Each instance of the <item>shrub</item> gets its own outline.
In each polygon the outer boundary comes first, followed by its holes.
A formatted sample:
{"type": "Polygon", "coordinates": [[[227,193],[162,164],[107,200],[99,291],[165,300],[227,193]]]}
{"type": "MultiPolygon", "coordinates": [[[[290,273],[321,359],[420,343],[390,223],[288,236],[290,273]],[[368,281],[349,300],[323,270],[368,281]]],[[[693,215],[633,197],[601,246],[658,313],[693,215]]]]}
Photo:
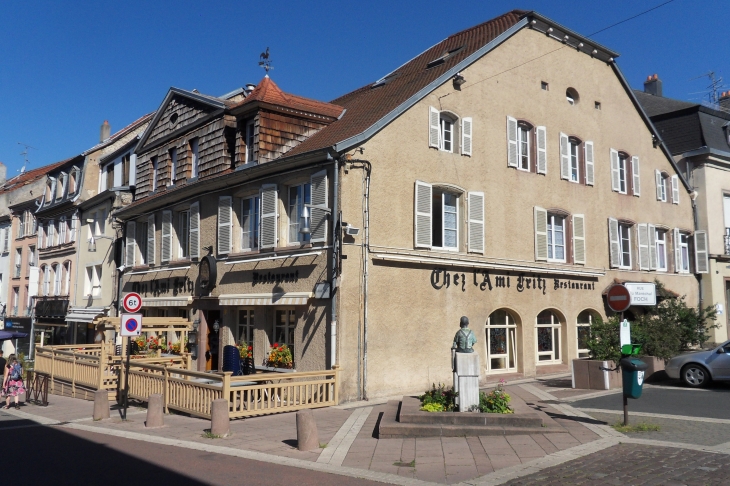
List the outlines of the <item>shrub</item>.
{"type": "Polygon", "coordinates": [[[504,389],[504,381],[501,379],[496,388],[489,393],[480,392],[479,397],[479,411],[483,413],[492,413],[511,414],[515,412],[509,405],[511,398],[509,394],[504,389]]]}
{"type": "Polygon", "coordinates": [[[441,404],[435,403],[427,403],[420,408],[420,410],[428,412],[443,412],[444,410],[443,406],[441,404]]]}
{"type": "Polygon", "coordinates": [[[432,388],[419,397],[422,404],[422,411],[426,407],[430,405],[434,408],[433,405],[440,406],[442,410],[425,410],[428,411],[453,411],[455,408],[455,400],[458,395],[452,388],[446,389],[444,384],[440,384],[437,386],[432,383],[432,388]]]}

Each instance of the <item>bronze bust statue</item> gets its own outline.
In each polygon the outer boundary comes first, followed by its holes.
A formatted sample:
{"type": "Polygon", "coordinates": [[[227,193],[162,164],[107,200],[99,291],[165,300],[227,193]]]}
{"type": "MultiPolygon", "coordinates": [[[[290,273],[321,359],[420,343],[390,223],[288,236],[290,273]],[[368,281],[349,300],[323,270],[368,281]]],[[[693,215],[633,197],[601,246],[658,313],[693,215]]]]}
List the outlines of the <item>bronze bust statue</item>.
{"type": "Polygon", "coordinates": [[[468,328],[469,324],[469,320],[466,316],[462,316],[460,322],[461,329],[455,333],[452,349],[460,353],[473,353],[474,351],[473,346],[477,341],[473,331],[468,328]]]}

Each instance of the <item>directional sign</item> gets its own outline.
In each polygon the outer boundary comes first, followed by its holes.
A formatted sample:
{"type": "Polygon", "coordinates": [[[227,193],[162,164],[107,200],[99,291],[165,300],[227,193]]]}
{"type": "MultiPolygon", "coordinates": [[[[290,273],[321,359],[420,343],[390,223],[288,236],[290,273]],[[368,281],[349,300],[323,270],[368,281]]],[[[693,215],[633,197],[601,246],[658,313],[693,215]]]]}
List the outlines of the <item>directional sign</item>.
{"type": "Polygon", "coordinates": [[[631,305],[639,305],[652,306],[656,305],[656,287],[654,283],[627,283],[623,284],[629,292],[631,297],[631,305]]]}
{"type": "Polygon", "coordinates": [[[140,335],[142,326],[142,314],[122,314],[121,319],[121,325],[120,332],[121,336],[136,336],[140,335]]]}
{"type": "Polygon", "coordinates": [[[631,304],[631,296],[627,288],[623,285],[619,284],[615,284],[607,291],[607,301],[609,308],[616,312],[622,312],[628,309],[631,304]]]}
{"type": "Polygon", "coordinates": [[[130,313],[136,313],[141,309],[142,305],[142,298],[138,293],[132,292],[124,295],[123,301],[123,306],[126,311],[130,313]]]}

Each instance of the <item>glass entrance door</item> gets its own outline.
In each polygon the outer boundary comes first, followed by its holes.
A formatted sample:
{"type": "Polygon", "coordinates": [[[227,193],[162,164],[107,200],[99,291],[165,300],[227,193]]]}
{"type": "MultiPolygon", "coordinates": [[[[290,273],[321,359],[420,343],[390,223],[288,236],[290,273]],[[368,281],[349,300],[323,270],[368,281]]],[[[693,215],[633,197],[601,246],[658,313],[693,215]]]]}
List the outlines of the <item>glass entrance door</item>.
{"type": "Polygon", "coordinates": [[[516,323],[513,317],[505,310],[497,310],[491,314],[488,320],[486,328],[487,340],[487,372],[495,373],[504,372],[513,372],[517,370],[516,359],[517,344],[516,333],[516,323]]]}

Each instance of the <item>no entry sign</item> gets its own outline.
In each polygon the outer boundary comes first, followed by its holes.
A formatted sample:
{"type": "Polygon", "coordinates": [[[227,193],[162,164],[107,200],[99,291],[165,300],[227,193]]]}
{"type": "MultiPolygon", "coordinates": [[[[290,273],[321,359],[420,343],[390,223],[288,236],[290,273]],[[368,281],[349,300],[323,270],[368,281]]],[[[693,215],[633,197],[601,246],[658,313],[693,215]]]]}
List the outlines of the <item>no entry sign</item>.
{"type": "Polygon", "coordinates": [[[130,313],[136,313],[141,309],[142,305],[142,299],[140,295],[136,292],[126,293],[123,299],[123,306],[126,311],[130,313]]]}
{"type": "Polygon", "coordinates": [[[142,314],[122,314],[121,319],[121,325],[120,332],[121,336],[136,336],[140,335],[142,326],[142,314]]]}
{"type": "Polygon", "coordinates": [[[631,304],[631,296],[627,288],[621,284],[615,284],[607,291],[607,301],[609,308],[616,312],[622,312],[628,309],[631,304]]]}

